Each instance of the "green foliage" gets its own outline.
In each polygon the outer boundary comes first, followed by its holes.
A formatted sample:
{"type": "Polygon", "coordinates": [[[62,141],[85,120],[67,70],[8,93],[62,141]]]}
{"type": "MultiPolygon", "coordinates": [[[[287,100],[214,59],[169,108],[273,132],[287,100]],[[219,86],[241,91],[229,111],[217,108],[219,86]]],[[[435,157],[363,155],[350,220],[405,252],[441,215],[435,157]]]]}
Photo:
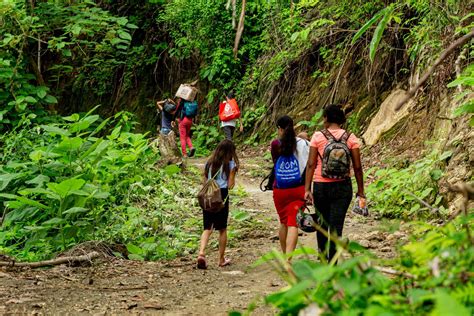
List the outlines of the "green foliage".
{"type": "MultiPolygon", "coordinates": [[[[414,224],[412,241],[403,246],[399,257],[389,262],[399,274],[390,278],[383,275],[376,266],[385,262],[375,258],[366,251],[359,253],[355,250],[361,246],[351,243],[345,247],[352,256],[335,265],[317,262],[307,255],[314,253],[312,249],[297,250],[294,255],[304,253],[306,258],[295,261],[292,265],[293,275],[282,274],[290,285],[267,296],[266,303],[277,307],[280,315],[295,315],[303,313],[314,315],[443,315],[451,314],[471,316],[474,310],[474,284],[469,275],[474,263],[473,243],[466,227],[474,227],[474,215],[462,216],[442,227],[429,225],[422,223],[414,224]]],[[[265,257],[261,262],[272,260],[279,270],[286,266],[286,257],[276,252],[265,257]]]]}
{"type": "Polygon", "coordinates": [[[465,103],[464,103],[455,110],[454,113],[455,116],[468,115],[470,118],[470,126],[474,128],[474,116],[473,118],[474,110],[474,99],[469,97],[471,93],[472,95],[474,84],[474,64],[472,63],[467,66],[463,73],[460,77],[448,84],[448,87],[455,87],[459,86],[463,87],[467,87],[467,90],[461,93],[456,96],[457,100],[462,100],[467,99],[465,103]]]}
{"type": "Polygon", "coordinates": [[[106,120],[90,113],[85,115],[74,114],[49,125],[26,126],[18,131],[2,135],[3,154],[0,158],[0,199],[5,206],[5,214],[0,232],[0,250],[27,260],[47,258],[76,244],[88,240],[102,240],[128,244],[132,258],[152,259],[175,256],[179,251],[192,248],[198,235],[193,233],[196,221],[190,216],[187,223],[177,228],[178,214],[192,207],[193,193],[183,183],[184,179],[175,174],[181,170],[172,166],[157,171],[153,166],[157,156],[149,149],[145,135],[130,132],[133,124],[128,113],[120,113],[106,120]]]}
{"type": "Polygon", "coordinates": [[[315,114],[311,119],[310,121],[299,121],[296,125],[296,127],[303,126],[305,126],[308,130],[312,131],[321,129],[323,126],[323,122],[322,117],[323,113],[323,109],[322,109],[315,113],[315,114]]]}
{"type": "Polygon", "coordinates": [[[369,54],[371,62],[374,62],[376,52],[379,44],[382,38],[382,36],[387,26],[394,17],[393,15],[394,11],[394,5],[390,5],[392,6],[387,7],[380,11],[361,28],[354,36],[352,40],[352,45],[375,23],[379,20],[379,22],[375,30],[371,41],[369,47],[369,54]]]}
{"type": "Polygon", "coordinates": [[[204,157],[208,156],[217,146],[220,141],[224,139],[223,134],[217,124],[213,125],[207,125],[201,124],[197,125],[193,125],[193,145],[199,149],[196,154],[197,156],[204,157]]]}
{"type": "Polygon", "coordinates": [[[438,194],[438,182],[444,174],[443,170],[445,161],[453,154],[450,152],[445,152],[441,154],[433,152],[423,158],[413,162],[404,167],[400,166],[388,167],[376,170],[374,169],[368,171],[367,174],[372,175],[375,179],[367,188],[367,196],[370,202],[371,208],[382,216],[391,217],[424,217],[437,215],[445,216],[447,211],[443,204],[443,200],[442,196],[438,194]]]}
{"type": "Polygon", "coordinates": [[[0,129],[15,127],[23,117],[27,117],[32,120],[46,116],[45,106],[52,107],[59,102],[54,95],[62,95],[65,91],[58,87],[63,86],[66,78],[70,81],[68,87],[74,91],[89,90],[99,96],[112,91],[113,78],[117,68],[124,65],[132,37],[131,33],[138,27],[128,22],[127,17],[116,17],[89,1],[70,4],[61,2],[39,2],[33,9],[24,1],[2,1],[0,5],[2,16],[2,32],[0,39],[0,104],[5,104],[0,111],[0,129]]]}

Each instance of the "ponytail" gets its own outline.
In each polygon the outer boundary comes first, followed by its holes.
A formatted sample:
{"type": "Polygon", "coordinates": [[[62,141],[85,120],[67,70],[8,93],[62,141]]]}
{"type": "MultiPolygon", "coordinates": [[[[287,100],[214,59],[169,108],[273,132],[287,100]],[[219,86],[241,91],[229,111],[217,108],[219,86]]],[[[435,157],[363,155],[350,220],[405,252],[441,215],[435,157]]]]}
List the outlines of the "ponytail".
{"type": "Polygon", "coordinates": [[[278,127],[284,130],[280,140],[280,154],[284,156],[288,156],[293,154],[296,149],[296,136],[294,128],[294,124],[292,118],[286,115],[279,118],[276,123],[277,127],[278,127]]]}

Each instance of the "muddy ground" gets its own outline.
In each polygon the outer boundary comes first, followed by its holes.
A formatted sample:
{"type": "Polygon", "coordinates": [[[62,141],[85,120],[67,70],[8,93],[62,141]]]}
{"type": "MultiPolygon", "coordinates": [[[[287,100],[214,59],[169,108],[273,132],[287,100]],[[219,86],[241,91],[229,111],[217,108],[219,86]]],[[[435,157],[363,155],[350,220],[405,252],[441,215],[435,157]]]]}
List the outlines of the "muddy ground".
{"type": "MultiPolygon", "coordinates": [[[[205,270],[195,269],[195,255],[188,255],[171,261],[153,262],[139,262],[105,257],[95,261],[88,267],[71,267],[63,265],[45,269],[36,269],[0,268],[0,314],[77,315],[87,314],[100,315],[134,314],[143,315],[225,315],[231,310],[244,311],[252,301],[258,304],[255,315],[273,315],[276,311],[263,303],[264,296],[286,285],[268,265],[252,266],[262,255],[279,246],[277,238],[278,220],[273,205],[271,192],[261,192],[258,187],[265,159],[261,156],[242,158],[242,168],[237,182],[244,187],[248,194],[243,206],[262,226],[237,241],[231,242],[227,252],[233,264],[224,268],[217,268],[217,249],[210,249],[208,256],[209,269],[205,270]]],[[[382,223],[371,218],[365,218],[349,213],[345,227],[344,235],[371,249],[380,256],[388,258],[393,256],[395,244],[404,236],[397,230],[397,223],[382,223]]],[[[314,234],[303,234],[300,238],[300,244],[315,248],[316,243],[314,234]]],[[[202,159],[196,159],[192,163],[197,166],[202,166],[202,159]]],[[[216,233],[211,238],[216,239],[216,233]]]]}

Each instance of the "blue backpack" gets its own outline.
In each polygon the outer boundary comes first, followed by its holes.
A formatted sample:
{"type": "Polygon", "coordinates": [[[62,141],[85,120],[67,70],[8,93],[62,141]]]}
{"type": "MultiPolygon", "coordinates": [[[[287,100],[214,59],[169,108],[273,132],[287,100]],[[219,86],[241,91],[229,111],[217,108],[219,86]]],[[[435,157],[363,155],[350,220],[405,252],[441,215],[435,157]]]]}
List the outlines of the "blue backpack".
{"type": "Polygon", "coordinates": [[[277,188],[282,188],[280,189],[296,187],[302,183],[302,179],[299,166],[299,162],[294,154],[290,156],[280,156],[277,160],[275,167],[275,172],[276,184],[277,188]]]}
{"type": "Polygon", "coordinates": [[[185,101],[184,104],[183,112],[184,116],[189,118],[193,118],[197,116],[198,109],[198,105],[197,101],[185,101]]]}

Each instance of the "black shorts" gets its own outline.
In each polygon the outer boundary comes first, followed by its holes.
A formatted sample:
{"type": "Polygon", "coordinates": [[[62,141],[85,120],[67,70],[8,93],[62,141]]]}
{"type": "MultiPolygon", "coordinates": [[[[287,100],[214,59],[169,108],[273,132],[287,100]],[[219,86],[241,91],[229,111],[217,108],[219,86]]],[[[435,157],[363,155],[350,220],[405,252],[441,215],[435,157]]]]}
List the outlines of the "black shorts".
{"type": "Polygon", "coordinates": [[[221,189],[222,198],[225,199],[224,208],[216,213],[209,212],[203,211],[203,222],[204,230],[209,229],[221,230],[227,228],[227,224],[229,212],[229,206],[228,189],[221,189]]]}

